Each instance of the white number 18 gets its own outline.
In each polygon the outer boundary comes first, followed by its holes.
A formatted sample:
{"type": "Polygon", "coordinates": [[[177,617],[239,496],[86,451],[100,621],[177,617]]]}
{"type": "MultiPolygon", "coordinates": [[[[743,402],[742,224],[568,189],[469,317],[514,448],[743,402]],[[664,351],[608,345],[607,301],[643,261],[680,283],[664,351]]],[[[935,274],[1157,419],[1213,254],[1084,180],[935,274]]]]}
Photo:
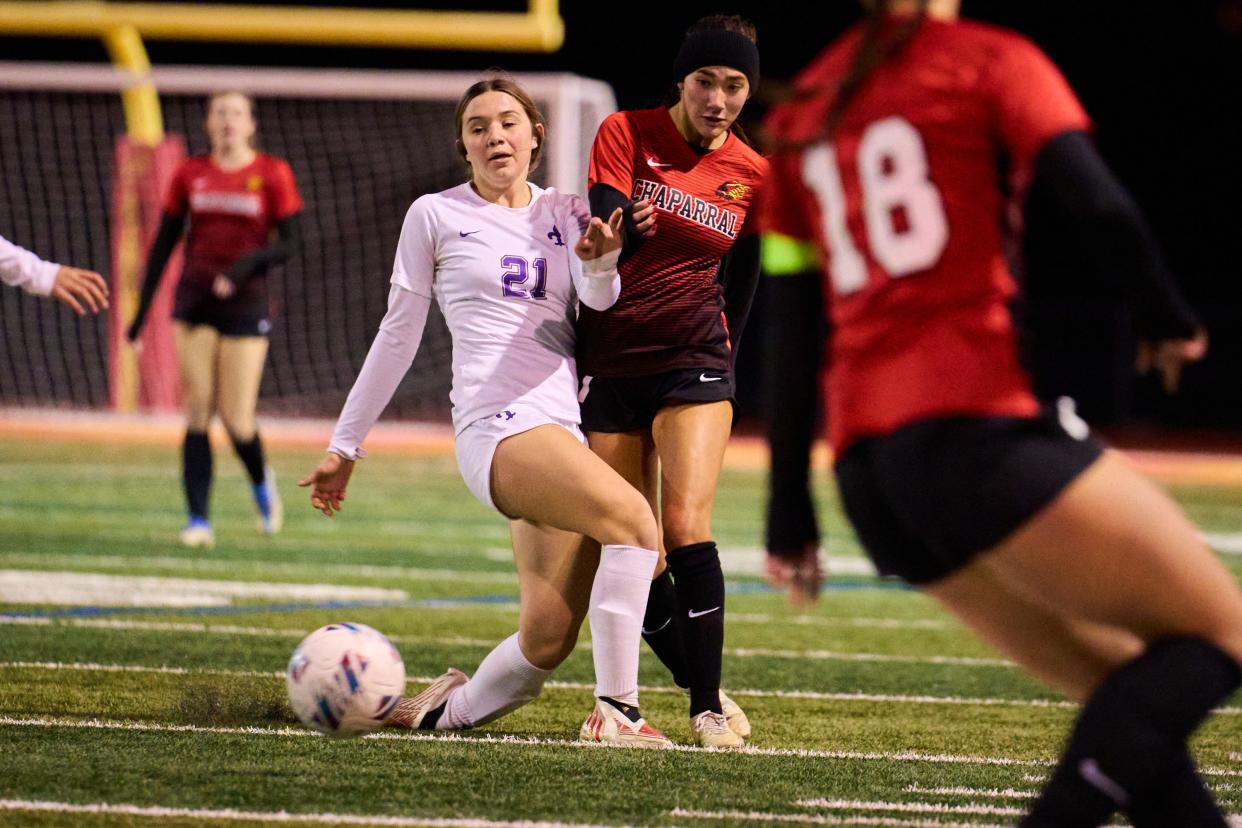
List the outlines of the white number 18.
{"type": "MultiPolygon", "coordinates": [[[[948,241],[948,224],[939,190],[930,179],[924,142],[916,129],[902,117],[891,117],[874,122],[864,130],[857,151],[857,167],[862,190],[865,225],[870,252],[890,277],[898,278],[930,268],[938,261],[948,241]],[[899,209],[905,218],[902,228],[894,220],[899,209]]],[[[831,144],[823,143],[810,148],[803,157],[803,179],[819,200],[823,232],[831,251],[829,270],[837,292],[843,295],[857,291],[867,283],[867,262],[855,245],[846,225],[846,200],[836,154],[831,144]]]]}

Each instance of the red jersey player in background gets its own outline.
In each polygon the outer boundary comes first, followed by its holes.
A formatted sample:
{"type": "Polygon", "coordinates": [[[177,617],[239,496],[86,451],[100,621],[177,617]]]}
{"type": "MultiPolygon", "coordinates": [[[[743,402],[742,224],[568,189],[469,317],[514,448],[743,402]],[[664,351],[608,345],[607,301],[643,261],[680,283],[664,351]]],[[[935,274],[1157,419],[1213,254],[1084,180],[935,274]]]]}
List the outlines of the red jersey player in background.
{"type": "Polygon", "coordinates": [[[188,546],[209,546],[215,543],[208,512],[213,460],[207,433],[212,417],[218,412],[252,483],[260,530],[270,535],[281,529],[282,507],[271,471],[267,466],[254,417],[271,326],[266,270],[287,258],[296,246],[302,201],[287,162],[253,149],[256,127],[252,101],[245,93],[225,92],[210,96],[206,121],[212,152],[186,159],[174,176],[157,236],[149,253],[139,309],[126,336],[136,342],[167,262],[188,223],[184,267],[176,291],[173,315],[180,378],[187,416],[187,428],[183,448],[183,481],[190,519],[179,537],[188,546]]]}
{"type": "Polygon", "coordinates": [[[616,113],[602,123],[591,151],[588,194],[593,215],[608,217],[617,207],[648,200],[656,209],[655,227],[645,238],[631,232],[620,261],[621,293],[615,305],[604,313],[581,309],[577,334],[583,424],[593,450],[644,494],[662,523],[662,554],[644,618],[644,638],[690,696],[690,724],[696,742],[709,747],[740,747],[751,728],[741,710],[719,691],[723,642],[724,580],[711,529],[711,507],[732,420],[734,352],[752,301],[758,273],[758,238],[750,234],[746,215],[767,164],[732,128],[758,79],[759,63],[754,26],[738,17],[718,16],[701,19],[688,30],[673,67],[679,95],[670,107],[616,113]]]}
{"type": "Polygon", "coordinates": [[[1063,756],[1022,826],[1096,826],[1120,808],[1136,826],[1224,826],[1186,748],[1187,739],[1210,710],[1242,684],[1242,591],[1170,499],[1097,442],[1067,404],[1055,415],[1042,414],[1022,367],[1008,305],[1016,290],[1001,251],[1003,185],[1040,179],[1101,248],[1100,264],[1128,281],[1145,359],[1174,387],[1182,364],[1201,357],[1207,340],[1174,286],[1139,212],[1100,159],[1087,134],[1089,120],[1060,73],[1034,45],[1012,32],[956,20],[958,0],[895,0],[825,50],[799,78],[800,99],[774,110],[768,124],[781,149],[761,200],[767,226],[792,236],[817,240],[826,266],[825,297],[831,322],[827,405],[839,487],[847,514],[878,569],[923,587],[978,634],[1036,675],[1084,702],[1063,756]]]}

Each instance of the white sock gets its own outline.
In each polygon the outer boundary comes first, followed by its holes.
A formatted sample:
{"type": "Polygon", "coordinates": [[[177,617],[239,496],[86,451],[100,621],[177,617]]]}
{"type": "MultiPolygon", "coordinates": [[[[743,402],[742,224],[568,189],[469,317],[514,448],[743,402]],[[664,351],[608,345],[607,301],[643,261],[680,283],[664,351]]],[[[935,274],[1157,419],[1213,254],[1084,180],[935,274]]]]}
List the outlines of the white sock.
{"type": "Polygon", "coordinates": [[[537,697],[552,671],[539,668],[529,662],[521,651],[518,632],[503,641],[486,656],[468,682],[455,690],[447,700],[445,711],[437,723],[437,729],[460,729],[490,722],[522,706],[537,697]]]}
{"type": "Polygon", "coordinates": [[[592,586],[588,616],[590,623],[596,680],[596,697],[608,697],[630,705],[638,705],[638,667],[642,625],[651,582],[658,559],[658,551],[620,545],[607,545],[602,548],[599,566],[592,586]]]}

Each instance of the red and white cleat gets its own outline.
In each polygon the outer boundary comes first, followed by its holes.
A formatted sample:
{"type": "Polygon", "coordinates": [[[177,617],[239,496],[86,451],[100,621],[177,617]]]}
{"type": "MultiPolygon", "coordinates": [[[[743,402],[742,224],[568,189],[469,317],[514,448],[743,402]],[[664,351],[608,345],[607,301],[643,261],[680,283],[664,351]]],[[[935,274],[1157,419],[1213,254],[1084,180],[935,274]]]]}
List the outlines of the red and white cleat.
{"type": "Polygon", "coordinates": [[[634,721],[608,702],[597,698],[594,710],[584,723],[580,731],[580,740],[636,748],[669,748],[673,746],[671,741],[664,734],[652,727],[641,717],[634,721]]]}

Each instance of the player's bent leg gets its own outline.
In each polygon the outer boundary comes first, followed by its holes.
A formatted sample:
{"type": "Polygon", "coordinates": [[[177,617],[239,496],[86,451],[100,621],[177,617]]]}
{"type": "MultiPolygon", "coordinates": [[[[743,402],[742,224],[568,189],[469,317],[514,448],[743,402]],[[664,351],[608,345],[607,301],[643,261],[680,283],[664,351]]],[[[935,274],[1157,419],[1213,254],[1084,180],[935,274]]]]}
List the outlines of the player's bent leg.
{"type": "Polygon", "coordinates": [[[1092,624],[1054,612],[1032,602],[1000,580],[988,566],[976,559],[952,574],[923,588],[985,642],[994,647],[1043,681],[1075,700],[1084,700],[1107,675],[1142,651],[1143,642],[1132,634],[1119,628],[1092,624]]]}
{"type": "Polygon", "coordinates": [[[174,321],[174,332],[179,374],[187,425],[182,451],[182,468],[183,488],[187,503],[188,521],[178,538],[183,545],[195,547],[209,547],[214,545],[214,535],[209,518],[209,505],[213,466],[208,430],[215,406],[215,368],[219,339],[218,331],[207,325],[192,326],[180,321],[174,321]]]}
{"type": "Polygon", "coordinates": [[[750,726],[744,715],[733,717],[738,729],[730,727],[719,693],[724,631],[724,579],[716,546],[711,537],[711,510],[732,420],[732,405],[727,401],[666,406],[657,413],[651,430],[661,465],[661,509],[663,534],[678,600],[683,642],[689,673],[691,732],[701,745],[716,747],[740,747],[743,743],[738,730],[748,731],[750,726]]]}
{"type": "Polygon", "coordinates": [[[1015,590],[1053,611],[1128,630],[1147,642],[1166,636],[1195,636],[1211,641],[1242,662],[1242,591],[1218,558],[1207,548],[1194,527],[1170,498],[1113,452],[1106,452],[1041,512],[980,559],[1015,590]]]}
{"type": "Polygon", "coordinates": [[[255,415],[263,370],[268,348],[268,339],[262,336],[230,336],[221,338],[218,372],[218,410],[239,458],[243,463],[251,482],[251,491],[257,514],[256,527],[261,534],[275,534],[283,527],[283,507],[272,469],[266,464],[262,442],[258,432],[255,415]]]}
{"type": "Polygon", "coordinates": [[[663,746],[668,739],[645,723],[638,711],[638,648],[647,595],[657,559],[655,519],[642,495],[565,428],[549,424],[504,439],[497,447],[492,461],[491,496],[499,510],[534,523],[580,533],[598,541],[602,547],[591,588],[587,614],[591,624],[596,682],[596,707],[582,733],[594,739],[632,746],[663,746]]]}
{"type": "Polygon", "coordinates": [[[1242,650],[1242,599],[1236,584],[1171,500],[1114,454],[1106,452],[1038,514],[978,561],[1021,594],[1052,612],[1126,629],[1146,643],[1145,651],[1108,675],[1094,690],[1081,711],[1065,753],[1024,825],[1098,824],[1116,810],[1129,811],[1137,824],[1156,812],[1176,824],[1221,824],[1201,821],[1206,796],[1186,752],[1186,740],[1213,708],[1242,684],[1238,655],[1242,650]]]}
{"type": "Polygon", "coordinates": [[[522,650],[530,662],[545,670],[555,669],[574,649],[581,626],[587,614],[591,586],[598,566],[600,551],[598,543],[579,534],[517,519],[510,526],[520,591],[519,638],[522,650]]]}
{"type": "MultiPolygon", "coordinates": [[[[673,578],[666,565],[664,544],[661,538],[659,562],[650,588],[642,630],[643,639],[668,670],[677,686],[688,689],[690,681],[681,625],[681,616],[673,578]]],[[[659,479],[659,462],[650,430],[626,433],[587,432],[591,449],[645,496],[658,523],[659,479]]]]}

